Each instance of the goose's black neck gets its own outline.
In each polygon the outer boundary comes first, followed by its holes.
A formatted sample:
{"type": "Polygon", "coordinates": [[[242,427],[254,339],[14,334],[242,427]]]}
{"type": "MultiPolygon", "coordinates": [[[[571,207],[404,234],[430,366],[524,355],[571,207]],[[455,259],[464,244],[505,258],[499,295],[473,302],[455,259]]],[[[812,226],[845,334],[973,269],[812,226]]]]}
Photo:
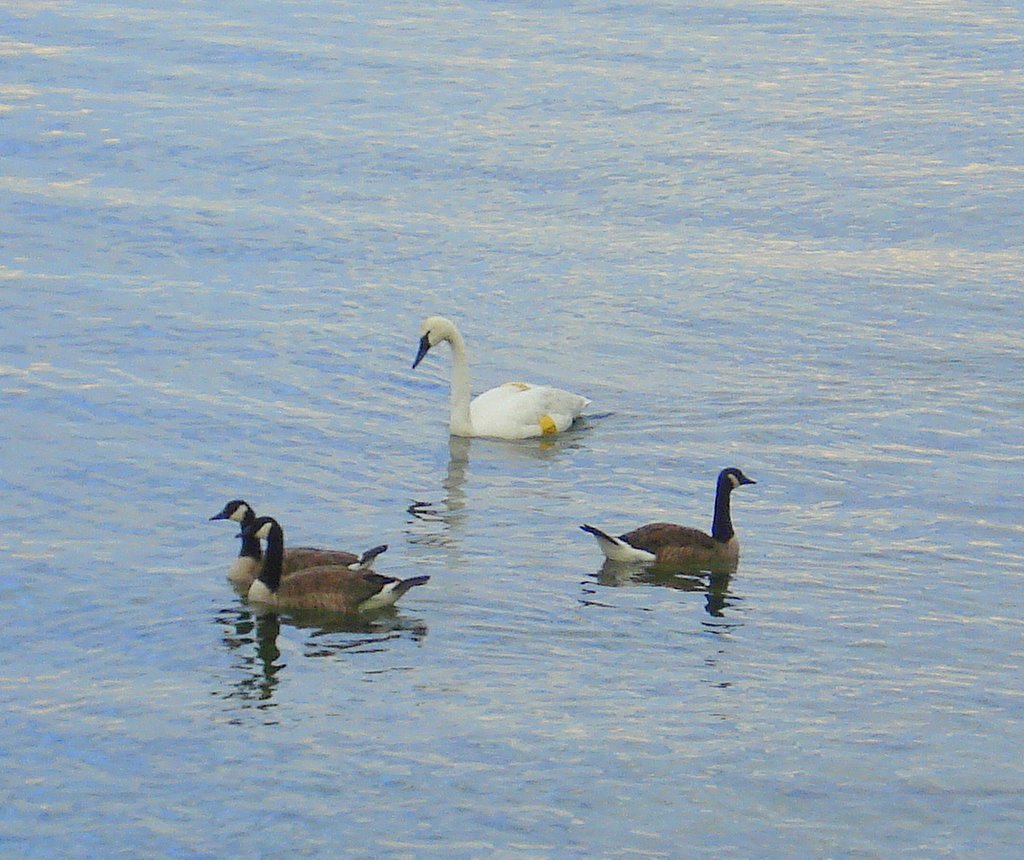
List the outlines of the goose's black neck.
{"type": "Polygon", "coordinates": [[[271,526],[266,538],[266,549],[264,561],[258,577],[272,592],[276,592],[280,584],[282,569],[284,545],[282,528],[274,522],[271,526]]]}
{"type": "Polygon", "coordinates": [[[729,541],[735,534],[731,519],[730,499],[733,487],[728,478],[723,476],[718,481],[716,493],[712,529],[712,537],[717,541],[724,543],[729,541]]]}
{"type": "Polygon", "coordinates": [[[262,558],[262,552],[259,539],[246,531],[251,524],[255,521],[255,515],[250,507],[246,506],[244,515],[240,523],[242,531],[240,552],[238,557],[245,557],[252,558],[258,561],[262,558]]]}

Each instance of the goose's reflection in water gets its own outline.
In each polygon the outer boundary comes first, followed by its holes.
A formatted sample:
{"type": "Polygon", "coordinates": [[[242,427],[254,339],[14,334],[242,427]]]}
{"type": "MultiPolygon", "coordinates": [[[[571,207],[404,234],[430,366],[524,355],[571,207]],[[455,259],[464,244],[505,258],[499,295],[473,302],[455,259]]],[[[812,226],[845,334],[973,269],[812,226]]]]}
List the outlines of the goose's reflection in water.
{"type": "MultiPolygon", "coordinates": [[[[730,591],[730,584],[737,567],[732,566],[712,571],[704,570],[682,570],[649,565],[628,564],[606,560],[594,577],[599,585],[609,587],[652,585],[688,592],[703,593],[705,597],[705,612],[714,619],[725,619],[727,609],[734,608],[742,598],[730,591]]],[[[597,592],[585,586],[588,597],[585,602],[598,603],[592,596],[597,592]]]]}
{"type": "MultiPolygon", "coordinates": [[[[218,694],[225,699],[241,705],[243,709],[254,708],[263,712],[269,712],[274,706],[273,700],[274,692],[279,683],[278,674],[286,665],[279,660],[281,655],[277,643],[281,620],[275,615],[258,616],[244,606],[221,610],[215,619],[224,629],[222,641],[235,658],[232,666],[242,673],[230,682],[226,691],[218,694]]],[[[269,713],[263,713],[269,723],[273,723],[269,713]]],[[[231,722],[241,722],[236,719],[231,722]]]]}
{"type": "MultiPolygon", "coordinates": [[[[231,680],[226,691],[219,693],[224,699],[242,703],[242,708],[254,708],[267,712],[275,706],[274,697],[288,663],[284,660],[279,642],[283,628],[299,631],[301,636],[301,656],[308,658],[319,658],[350,654],[369,654],[389,651],[389,643],[404,639],[420,642],[427,636],[428,628],[421,620],[404,615],[392,607],[366,614],[350,615],[311,610],[281,612],[257,611],[247,605],[222,609],[214,619],[223,628],[222,641],[235,658],[232,666],[241,673],[231,680]]],[[[294,659],[296,649],[290,648],[290,656],[294,659]]]]}
{"type": "Polygon", "coordinates": [[[388,607],[371,613],[348,615],[312,610],[293,610],[280,615],[288,626],[306,631],[303,654],[307,657],[323,657],[346,653],[367,653],[384,652],[388,650],[388,643],[401,639],[409,639],[415,642],[423,641],[428,633],[427,626],[420,620],[404,615],[394,607],[388,607]]]}

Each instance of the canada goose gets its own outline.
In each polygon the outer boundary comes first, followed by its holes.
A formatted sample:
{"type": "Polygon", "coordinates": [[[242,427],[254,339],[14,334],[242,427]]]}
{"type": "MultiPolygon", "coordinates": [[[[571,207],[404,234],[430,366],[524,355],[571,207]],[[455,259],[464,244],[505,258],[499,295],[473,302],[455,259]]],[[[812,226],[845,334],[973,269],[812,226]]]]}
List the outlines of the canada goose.
{"type": "Polygon", "coordinates": [[[248,601],[276,608],[315,609],[351,612],[372,610],[392,605],[409,589],[427,582],[430,576],[420,576],[402,580],[367,570],[353,570],[350,566],[323,565],[301,570],[282,580],[282,565],[284,553],[283,529],[277,521],[270,517],[257,517],[244,531],[255,538],[266,540],[266,550],[263,565],[248,592],[248,601]]]}
{"type": "Polygon", "coordinates": [[[684,567],[711,566],[735,566],[739,558],[739,543],[732,525],[730,509],[730,493],[739,486],[756,483],[737,468],[725,468],[718,475],[711,535],[698,529],[662,522],[647,524],[616,538],[590,525],[581,525],[583,530],[594,536],[607,559],[616,562],[643,562],[684,567]]]}
{"type": "Polygon", "coordinates": [[[566,430],[590,402],[587,398],[554,387],[533,385],[523,382],[510,382],[486,391],[472,400],[469,366],[464,339],[453,322],[439,315],[425,318],[421,326],[422,335],[412,368],[417,366],[432,347],[443,341],[449,341],[453,362],[451,389],[450,431],[453,435],[471,437],[476,436],[509,439],[520,439],[554,434],[566,430]]]}
{"type": "MultiPolygon", "coordinates": [[[[240,551],[227,574],[229,581],[241,591],[247,592],[257,576],[263,557],[259,539],[246,533],[246,528],[255,521],[256,516],[251,506],[243,500],[237,499],[228,502],[218,514],[212,516],[210,520],[229,520],[239,523],[242,530],[240,535],[242,542],[240,551]]],[[[388,545],[381,545],[366,551],[360,556],[347,551],[324,549],[312,547],[292,547],[285,552],[282,565],[282,575],[287,577],[299,570],[321,565],[342,565],[357,569],[369,569],[378,555],[386,551],[388,545]]]]}

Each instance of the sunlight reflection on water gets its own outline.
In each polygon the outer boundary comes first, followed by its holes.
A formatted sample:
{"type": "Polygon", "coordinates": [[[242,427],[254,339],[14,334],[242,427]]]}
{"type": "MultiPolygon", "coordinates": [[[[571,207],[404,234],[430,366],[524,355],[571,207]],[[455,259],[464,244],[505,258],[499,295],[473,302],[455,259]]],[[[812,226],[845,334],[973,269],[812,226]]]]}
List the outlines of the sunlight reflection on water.
{"type": "Polygon", "coordinates": [[[245,853],[372,856],[676,856],[908,856],[1018,854],[1021,775],[1001,750],[1019,745],[1023,491],[1008,477],[1021,470],[1020,219],[1018,17],[1000,6],[818,7],[725,2],[708,6],[559,4],[360,7],[133,7],[23,5],[10,10],[0,102],[6,260],[0,262],[0,483],[8,500],[0,524],[12,659],[0,676],[9,708],[7,765],[12,791],[0,837],[11,856],[222,856],[228,843],[245,853]],[[390,613],[356,621],[253,612],[222,579],[238,544],[208,528],[204,513],[238,494],[278,517],[299,542],[390,546],[382,571],[432,577],[390,613]],[[513,443],[448,437],[448,365],[409,369],[424,314],[450,313],[468,338],[476,391],[518,377],[564,385],[593,399],[586,421],[562,437],[513,443]],[[732,511],[744,554],[735,574],[711,577],[607,567],[580,523],[710,525],[709,477],[728,464],[748,468],[759,484],[732,511]]]}

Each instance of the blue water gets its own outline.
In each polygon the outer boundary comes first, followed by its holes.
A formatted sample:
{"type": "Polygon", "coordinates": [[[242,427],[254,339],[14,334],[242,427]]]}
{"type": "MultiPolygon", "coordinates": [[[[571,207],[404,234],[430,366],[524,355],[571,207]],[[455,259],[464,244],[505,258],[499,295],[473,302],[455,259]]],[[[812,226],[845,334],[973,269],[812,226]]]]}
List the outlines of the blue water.
{"type": "Polygon", "coordinates": [[[908,858],[1021,856],[1024,569],[1021,309],[1024,277],[1024,109],[1020,95],[1024,19],[1013,4],[584,3],[0,4],[0,41],[0,590],[8,635],[0,682],[5,713],[0,848],[3,857],[908,858]],[[282,520],[289,540],[358,549],[387,541],[381,571],[433,577],[390,614],[356,623],[323,616],[257,616],[225,583],[236,530],[207,519],[235,496],[282,520]],[[457,318],[469,345],[476,391],[510,378],[554,383],[591,397],[587,420],[562,438],[515,443],[448,438],[449,358],[441,347],[413,372],[420,318],[434,312],[457,318]],[[733,498],[743,560],[728,581],[608,572],[582,521],[617,531],[662,518],[708,529],[715,473],[733,464],[758,481],[733,498]]]}

